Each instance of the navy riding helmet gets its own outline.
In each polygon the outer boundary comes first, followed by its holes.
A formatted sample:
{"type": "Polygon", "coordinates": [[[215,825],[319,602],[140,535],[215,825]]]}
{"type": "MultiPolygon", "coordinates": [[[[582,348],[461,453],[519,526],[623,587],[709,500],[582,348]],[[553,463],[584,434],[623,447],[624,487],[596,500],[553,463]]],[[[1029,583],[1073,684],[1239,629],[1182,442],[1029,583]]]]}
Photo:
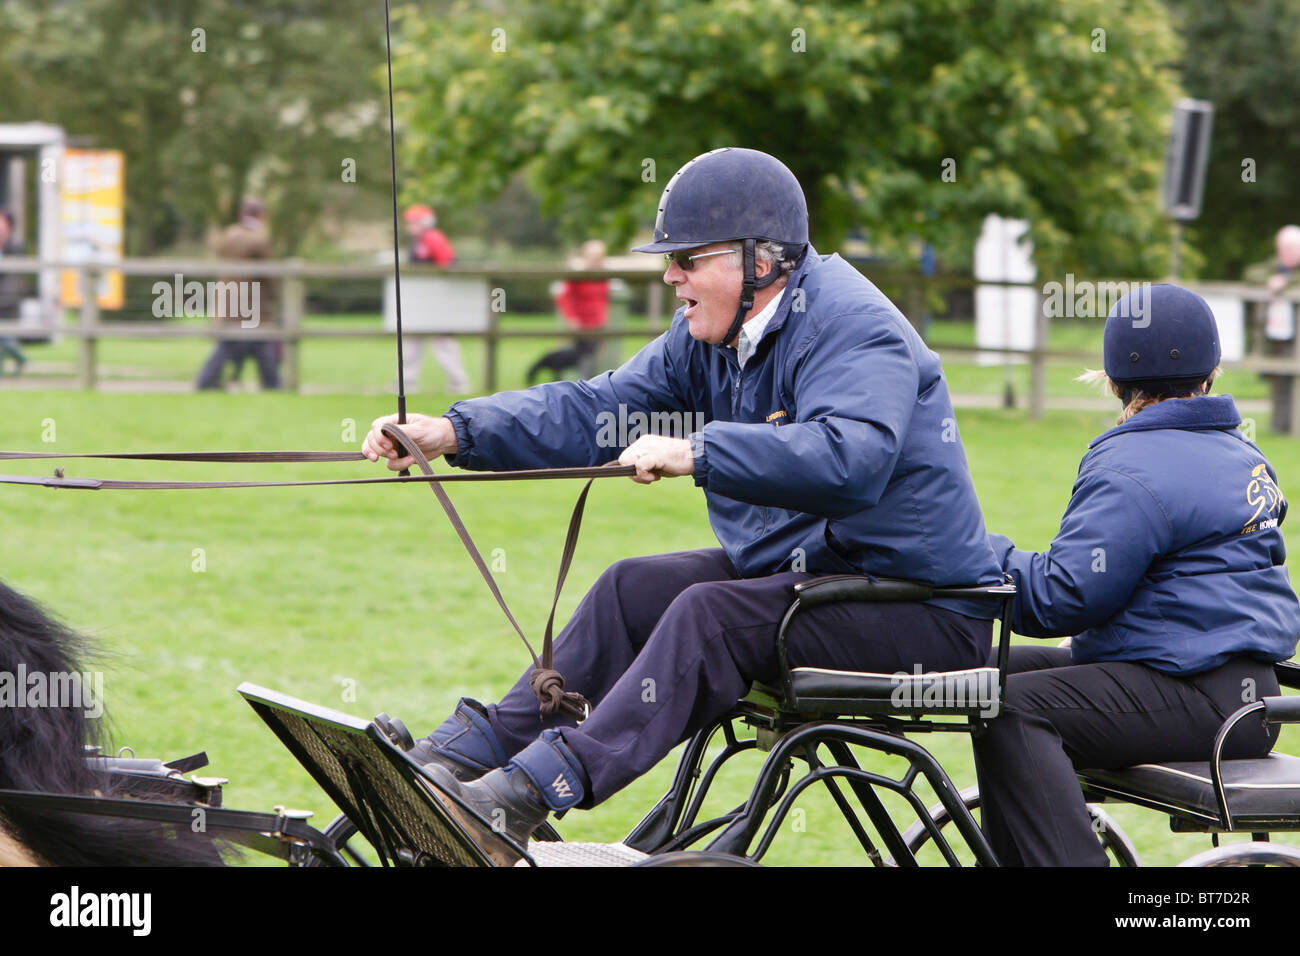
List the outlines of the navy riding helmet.
{"type": "Polygon", "coordinates": [[[1118,301],[1108,315],[1104,336],[1104,368],[1108,377],[1122,388],[1124,401],[1134,389],[1156,397],[1188,394],[1197,390],[1219,364],[1221,352],[1216,321],[1208,305],[1201,296],[1185,288],[1167,284],[1143,284],[1118,301]]]}
{"type": "Polygon", "coordinates": [[[771,284],[779,277],[775,268],[760,280],[755,277],[755,242],[768,239],[782,244],[797,257],[809,243],[808,212],[803,190],[792,172],[776,158],[756,150],[728,147],[707,152],[685,163],[668,182],[660,200],[652,242],[633,248],[637,252],[666,253],[727,241],[743,241],[743,278],[740,306],[730,329],[718,345],[725,345],[735,338],[747,312],[753,307],[754,292],[771,284]]]}

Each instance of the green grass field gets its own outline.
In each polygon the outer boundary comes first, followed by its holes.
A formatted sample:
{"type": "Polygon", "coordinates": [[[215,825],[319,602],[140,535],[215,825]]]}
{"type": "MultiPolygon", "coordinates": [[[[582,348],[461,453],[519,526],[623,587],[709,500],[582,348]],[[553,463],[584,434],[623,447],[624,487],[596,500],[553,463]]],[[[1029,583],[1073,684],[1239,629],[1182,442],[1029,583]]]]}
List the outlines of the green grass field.
{"type": "MultiPolygon", "coordinates": [[[[209,772],[230,778],[225,805],[262,811],[278,804],[313,809],[322,828],[334,813],[326,798],[233,691],[244,679],[366,717],[383,710],[402,717],[417,734],[430,731],[463,695],[494,700],[517,678],[527,659],[427,490],[419,486],[172,492],[73,492],[9,486],[0,498],[6,528],[0,576],[98,639],[107,655],[105,689],[117,740],[144,755],[171,757],[206,748],[213,762],[209,772]]],[[[373,417],[393,411],[392,397],[350,395],[85,393],[0,390],[0,448],[40,450],[355,449],[373,417]],[[55,443],[42,444],[53,423],[55,443]]],[[[1038,423],[1015,411],[960,412],[963,439],[990,529],[1009,534],[1023,547],[1045,547],[1056,529],[1084,445],[1112,419],[1095,413],[1054,412],[1038,423]]],[[[507,567],[497,578],[530,637],[541,632],[576,483],[451,486],[451,493],[485,555],[501,548],[507,567]]],[[[563,619],[605,566],[621,557],[714,545],[702,497],[687,479],[642,486],[610,479],[593,489],[579,550],[561,606],[563,619]]],[[[809,793],[767,858],[770,863],[858,865],[864,859],[827,798],[809,793]]],[[[250,466],[68,462],[69,476],[303,478],[385,474],[370,464],[250,466]]],[[[569,815],[559,826],[568,839],[618,840],[666,788],[673,758],[594,811],[569,815]]],[[[313,344],[304,354],[307,381],[383,385],[392,378],[392,348],[379,342],[313,344]]],[[[1165,817],[1122,807],[1115,813],[1149,863],[1170,864],[1209,846],[1205,838],[1169,834],[1165,817]]],[[[207,349],[202,343],[107,344],[105,360],[188,378],[207,349]]],[[[958,734],[924,738],[960,787],[974,783],[968,740],[958,734]]],[[[1286,492],[1300,474],[1300,442],[1269,437],[1261,421],[1260,443],[1279,471],[1286,492]]],[[[514,386],[546,342],[528,341],[503,348],[502,385],[514,386]]],[[[726,810],[743,800],[757,763],[753,760],[723,778],[711,806],[726,810]]],[[[429,391],[412,399],[412,411],[441,413],[448,397],[429,391]]],[[[36,361],[59,361],[73,354],[68,344],[32,351],[36,361]]],[[[13,462],[6,472],[49,473],[35,462],[13,462]]],[[[1002,370],[954,369],[954,377],[992,372],[996,392],[1002,370]]],[[[1300,546],[1300,522],[1287,524],[1289,546],[1300,546]]]]}

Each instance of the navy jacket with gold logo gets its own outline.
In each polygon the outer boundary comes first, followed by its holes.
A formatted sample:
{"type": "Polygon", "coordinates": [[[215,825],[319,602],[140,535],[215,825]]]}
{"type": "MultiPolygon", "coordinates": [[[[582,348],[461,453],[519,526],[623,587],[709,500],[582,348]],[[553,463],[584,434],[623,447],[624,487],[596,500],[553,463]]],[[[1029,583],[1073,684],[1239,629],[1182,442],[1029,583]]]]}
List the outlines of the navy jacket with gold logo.
{"type": "Polygon", "coordinates": [[[1021,634],[1043,637],[1075,635],[1071,645],[1073,662],[1140,661],[1166,673],[1193,674],[1218,667],[1232,654],[1246,653],[1264,660],[1286,660],[1294,654],[1300,632],[1300,606],[1289,581],[1280,524],[1288,509],[1274,472],[1258,448],[1237,430],[1242,421],[1230,395],[1168,400],[1149,407],[1093,440],[1084,456],[1060,530],[1047,552],[1018,551],[1006,536],[990,535],[991,545],[1020,590],[1014,602],[1013,627],[1021,634]]]}
{"type": "MultiPolygon", "coordinates": [[[[820,573],[860,572],[952,586],[998,583],[1002,578],[989,544],[939,360],[890,301],[865,277],[837,255],[821,256],[810,248],[792,275],[753,355],[741,369],[735,352],[692,339],[680,310],[666,332],[617,369],[585,382],[562,382],[456,403],[448,410],[460,443],[451,464],[489,470],[603,463],[617,457],[627,442],[602,440],[601,420],[616,416],[671,423],[686,415],[695,455],[695,481],[706,493],[711,524],[721,545],[743,576],[754,577],[792,569],[820,573]]],[[[936,604],[986,618],[994,614],[987,604],[935,600],[936,604]]]]}

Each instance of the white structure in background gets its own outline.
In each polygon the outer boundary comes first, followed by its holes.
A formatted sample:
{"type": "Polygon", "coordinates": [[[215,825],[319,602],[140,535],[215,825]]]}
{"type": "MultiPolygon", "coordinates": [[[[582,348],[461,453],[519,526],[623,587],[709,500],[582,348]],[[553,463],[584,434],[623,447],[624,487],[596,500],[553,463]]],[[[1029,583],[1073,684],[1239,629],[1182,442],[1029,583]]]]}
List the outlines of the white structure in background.
{"type": "Polygon", "coordinates": [[[1195,289],[1209,305],[1217,324],[1222,361],[1239,361],[1245,356],[1245,326],[1247,305],[1236,291],[1217,291],[1212,284],[1195,289]]]}
{"type": "MultiPolygon", "coordinates": [[[[975,288],[975,338],[977,347],[1029,350],[1033,349],[1040,306],[1040,291],[1034,286],[980,285],[975,288]]],[[[1022,240],[1028,230],[1029,222],[990,215],[985,219],[974,253],[974,276],[978,282],[1035,282],[1037,273],[1033,261],[1033,244],[1022,240]]],[[[995,365],[1012,362],[1024,362],[1025,358],[998,353],[981,353],[976,360],[982,365],[995,365]]]]}
{"type": "MultiPolygon", "coordinates": [[[[485,332],[489,326],[489,312],[492,304],[486,279],[481,277],[436,276],[409,276],[404,274],[401,281],[402,293],[402,320],[404,333],[485,332]]],[[[394,280],[390,278],[385,282],[384,301],[384,328],[390,331],[396,331],[396,298],[394,292],[394,280]]],[[[502,302],[498,308],[504,312],[506,303],[502,302]]]]}
{"type": "MultiPolygon", "coordinates": [[[[26,249],[26,255],[52,261],[60,259],[61,219],[60,181],[66,140],[63,128],[49,124],[33,122],[0,125],[0,173],[4,186],[0,193],[15,213],[17,235],[29,235],[25,219],[27,183],[26,164],[29,158],[35,158],[36,212],[35,245],[26,249]]],[[[50,331],[56,330],[62,313],[59,305],[60,277],[57,269],[40,270],[36,298],[24,301],[21,306],[20,320],[23,324],[50,331]]]]}

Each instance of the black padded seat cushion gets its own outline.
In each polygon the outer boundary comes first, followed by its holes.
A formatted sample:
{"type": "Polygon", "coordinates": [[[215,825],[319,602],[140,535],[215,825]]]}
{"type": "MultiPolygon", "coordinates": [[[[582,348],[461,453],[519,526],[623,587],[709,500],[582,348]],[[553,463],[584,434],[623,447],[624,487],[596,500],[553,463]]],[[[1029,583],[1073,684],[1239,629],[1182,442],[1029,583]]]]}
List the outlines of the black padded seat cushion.
{"type": "Polygon", "coordinates": [[[845,713],[950,714],[979,714],[990,717],[998,711],[998,669],[989,667],[908,675],[843,671],[809,667],[796,667],[791,670],[792,685],[800,711],[821,710],[845,713]]]}
{"type": "MultiPolygon", "coordinates": [[[[1162,804],[1162,808],[1178,809],[1218,819],[1219,814],[1209,762],[1174,762],[1166,764],[1145,764],[1121,770],[1081,770],[1077,775],[1086,788],[1092,786],[1109,795],[1131,796],[1138,802],[1162,804]]],[[[1300,826],[1300,757],[1274,753],[1263,758],[1224,760],[1221,765],[1229,809],[1234,818],[1259,820],[1292,818],[1300,826]]]]}

